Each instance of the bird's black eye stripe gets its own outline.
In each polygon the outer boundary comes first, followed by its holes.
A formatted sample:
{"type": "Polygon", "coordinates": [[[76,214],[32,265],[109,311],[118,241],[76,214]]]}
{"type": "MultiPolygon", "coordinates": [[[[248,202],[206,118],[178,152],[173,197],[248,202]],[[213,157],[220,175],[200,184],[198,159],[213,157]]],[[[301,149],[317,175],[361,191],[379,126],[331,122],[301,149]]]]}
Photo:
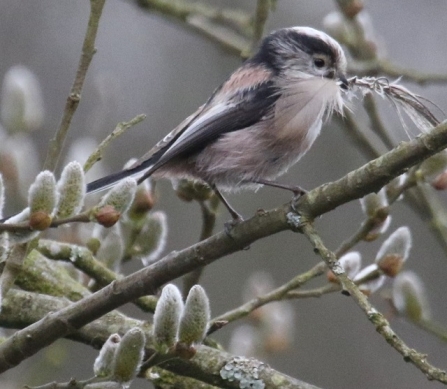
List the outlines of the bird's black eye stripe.
{"type": "Polygon", "coordinates": [[[334,56],[333,48],[326,42],[319,38],[305,34],[293,31],[289,31],[288,38],[296,45],[309,54],[320,53],[329,57],[334,56]]]}

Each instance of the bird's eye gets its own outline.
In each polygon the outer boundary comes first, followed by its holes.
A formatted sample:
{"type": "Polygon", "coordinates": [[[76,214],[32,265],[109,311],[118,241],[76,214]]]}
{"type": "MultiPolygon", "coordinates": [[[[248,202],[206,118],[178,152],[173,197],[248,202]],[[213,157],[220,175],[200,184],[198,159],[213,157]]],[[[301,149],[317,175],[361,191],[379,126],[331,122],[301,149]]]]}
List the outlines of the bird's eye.
{"type": "Polygon", "coordinates": [[[325,60],[321,58],[314,58],[313,63],[314,61],[314,65],[318,68],[323,68],[326,64],[325,60]]]}

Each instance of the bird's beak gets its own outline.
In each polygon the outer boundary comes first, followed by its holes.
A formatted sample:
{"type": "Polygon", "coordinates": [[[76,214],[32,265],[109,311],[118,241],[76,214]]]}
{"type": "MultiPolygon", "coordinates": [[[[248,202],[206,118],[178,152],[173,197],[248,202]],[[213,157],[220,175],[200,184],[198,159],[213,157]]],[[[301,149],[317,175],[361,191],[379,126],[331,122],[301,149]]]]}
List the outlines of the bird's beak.
{"type": "Polygon", "coordinates": [[[348,90],[349,88],[349,83],[346,77],[343,73],[338,73],[337,76],[337,78],[339,82],[340,87],[345,90],[348,90]]]}

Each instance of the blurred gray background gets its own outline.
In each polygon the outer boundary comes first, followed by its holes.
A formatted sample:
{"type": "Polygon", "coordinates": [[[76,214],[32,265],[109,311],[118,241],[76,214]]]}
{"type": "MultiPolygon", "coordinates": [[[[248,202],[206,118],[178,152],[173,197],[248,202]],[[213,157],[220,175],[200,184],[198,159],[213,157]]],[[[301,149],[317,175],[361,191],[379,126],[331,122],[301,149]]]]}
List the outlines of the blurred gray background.
{"type": "MultiPolygon", "coordinates": [[[[87,76],[81,103],[73,121],[67,145],[86,133],[99,142],[121,121],[125,121],[141,113],[147,113],[147,119],[111,145],[102,164],[104,170],[110,172],[119,169],[131,157],[141,155],[206,100],[208,96],[240,63],[240,59],[222,50],[205,38],[160,15],[148,13],[138,8],[130,1],[109,1],[105,6],[96,46],[98,50],[87,76]]],[[[408,363],[377,334],[353,301],[337,293],[317,299],[292,301],[295,319],[295,339],[288,351],[265,360],[281,371],[324,388],[393,388],[398,389],[441,388],[441,384],[427,381],[421,372],[408,363]]],[[[43,162],[48,140],[57,128],[78,62],[89,10],[88,1],[21,0],[0,0],[0,80],[11,65],[22,64],[34,71],[41,83],[46,113],[43,128],[32,134],[43,162]]],[[[367,10],[383,43],[383,49],[393,61],[406,67],[428,72],[447,73],[446,0],[366,1],[367,10]]],[[[241,290],[246,279],[254,270],[264,270],[271,273],[277,285],[285,282],[293,275],[307,270],[318,261],[304,237],[290,233],[283,233],[253,244],[250,249],[220,260],[207,268],[202,282],[210,296],[213,315],[220,314],[242,302],[241,290]]],[[[435,321],[447,324],[446,284],[447,274],[447,259],[426,225],[403,203],[394,205],[391,231],[402,225],[410,225],[415,242],[405,268],[415,270],[426,283],[435,321]]],[[[341,130],[328,123],[310,153],[281,180],[310,188],[336,179],[367,161],[341,130]]],[[[65,381],[72,377],[89,378],[96,351],[86,346],[67,341],[60,341],[1,377],[0,387],[19,387],[24,384],[35,385],[54,380],[65,381]]],[[[159,185],[159,201],[156,207],[167,212],[170,227],[167,252],[185,247],[197,241],[200,231],[199,207],[195,204],[181,202],[172,191],[170,183],[164,182],[159,185]]],[[[321,29],[324,16],[335,9],[334,2],[325,0],[311,1],[279,0],[267,24],[267,30],[294,25],[306,25],[321,29]]],[[[317,226],[329,247],[335,249],[339,243],[357,229],[362,217],[359,204],[355,202],[342,207],[317,220],[317,226]]],[[[392,326],[410,346],[429,355],[429,361],[442,368],[447,368],[447,345],[401,319],[392,319],[392,326]]],[[[250,216],[259,208],[269,209],[290,200],[290,195],[280,190],[263,189],[256,193],[244,192],[228,196],[230,201],[244,216],[250,216]]],[[[406,83],[409,88],[422,94],[447,111],[447,85],[424,87],[406,83]]],[[[405,137],[396,115],[386,103],[381,106],[391,127],[396,129],[396,139],[405,137]]],[[[382,240],[359,246],[365,262],[372,262],[382,240]]],[[[218,5],[254,9],[255,1],[212,1],[218,5]]],[[[230,325],[215,336],[225,344],[236,325],[230,325]]],[[[386,313],[390,310],[379,294],[372,297],[372,302],[386,313]]],[[[223,209],[216,226],[221,229],[228,216],[223,209]]],[[[140,380],[133,383],[132,388],[149,387],[148,383],[140,380]]],[[[354,113],[361,112],[361,104],[353,101],[354,113]]],[[[141,312],[130,311],[142,319],[141,312]]]]}

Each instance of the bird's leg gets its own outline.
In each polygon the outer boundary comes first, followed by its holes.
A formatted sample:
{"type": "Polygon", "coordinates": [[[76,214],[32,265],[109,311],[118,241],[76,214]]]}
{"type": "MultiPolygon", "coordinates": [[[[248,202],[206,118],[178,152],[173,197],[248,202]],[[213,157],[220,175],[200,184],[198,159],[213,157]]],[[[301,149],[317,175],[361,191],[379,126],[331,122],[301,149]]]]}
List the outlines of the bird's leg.
{"type": "Polygon", "coordinates": [[[214,184],[209,186],[211,186],[217,196],[223,204],[226,207],[230,214],[233,219],[233,223],[237,223],[242,221],[244,220],[242,216],[233,208],[221,193],[214,184]]]}
{"type": "Polygon", "coordinates": [[[293,192],[296,197],[299,197],[304,195],[308,192],[307,191],[299,186],[292,186],[285,184],[278,183],[274,181],[272,181],[261,179],[257,179],[252,181],[254,183],[260,184],[264,185],[278,188],[288,190],[293,192]]]}

